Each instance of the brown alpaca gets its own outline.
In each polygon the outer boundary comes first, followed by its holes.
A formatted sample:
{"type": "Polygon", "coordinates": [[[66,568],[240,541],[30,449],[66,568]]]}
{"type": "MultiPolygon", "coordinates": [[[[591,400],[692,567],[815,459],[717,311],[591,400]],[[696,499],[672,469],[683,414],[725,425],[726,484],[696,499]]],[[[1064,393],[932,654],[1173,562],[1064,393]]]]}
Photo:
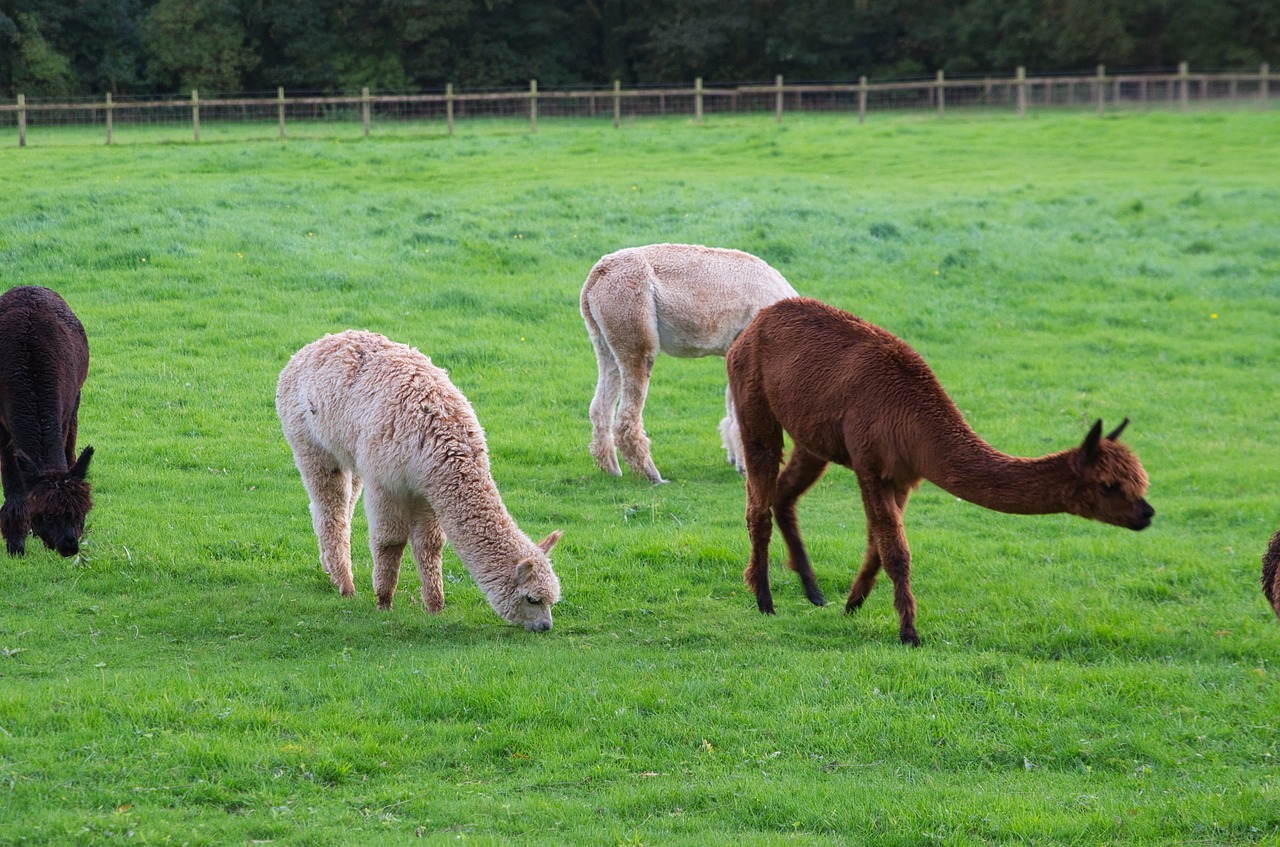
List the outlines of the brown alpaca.
{"type": "Polygon", "coordinates": [[[1097,421],[1080,447],[1038,458],[1016,458],[993,449],[971,430],[926,363],[911,347],[882,328],[815,300],[799,297],[764,308],[729,350],[726,365],[743,441],[747,473],[746,521],[753,551],[743,578],[755,592],[760,612],[774,613],[768,577],[768,548],[773,514],[790,553],[789,566],[798,573],[811,603],[825,603],[801,539],[795,503],[832,461],[852,469],[857,475],[867,521],[868,544],[862,567],[852,585],[845,610],[855,611],[868,596],[882,567],[892,580],[902,642],[916,646],[915,601],[910,588],[910,555],[901,517],[911,491],[925,478],[959,498],[996,511],[1017,514],[1069,513],[1136,530],[1147,528],[1155,512],[1144,498],[1149,480],[1137,458],[1117,440],[1128,419],[1103,439],[1101,421],[1097,421]],[[785,429],[795,443],[790,459],[779,475],[785,429]]]}
{"type": "Polygon", "coordinates": [[[1267,550],[1263,558],[1262,587],[1265,596],[1278,616],[1280,618],[1280,530],[1270,540],[1267,550]]]}

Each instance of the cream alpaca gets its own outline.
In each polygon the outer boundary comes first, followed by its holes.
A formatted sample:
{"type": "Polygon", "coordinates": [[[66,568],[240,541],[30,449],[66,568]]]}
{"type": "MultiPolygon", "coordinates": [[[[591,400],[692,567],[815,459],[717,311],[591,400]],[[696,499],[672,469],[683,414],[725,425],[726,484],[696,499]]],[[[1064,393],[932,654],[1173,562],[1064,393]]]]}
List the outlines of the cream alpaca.
{"type": "MultiPolygon", "coordinates": [[[[664,482],[652,459],[642,417],[650,377],[658,352],[682,358],[723,355],[760,309],[780,299],[798,296],[784,277],[764,261],[741,251],[682,244],[656,244],[620,250],[602,257],[592,269],[581,291],[580,306],[596,355],[600,378],[589,410],[592,427],[591,453],[601,469],[616,476],[621,473],[614,445],[634,472],[656,483],[664,482]]],[[[732,395],[726,389],[726,415],[719,427],[727,458],[740,473],[745,470],[732,395]]]]}
{"type": "Polygon", "coordinates": [[[517,526],[504,505],[491,475],[484,433],[467,399],[423,353],[371,332],[351,330],[321,338],[298,351],[279,375],[276,407],[310,499],[310,508],[323,568],[343,596],[354,595],[350,553],[351,519],[363,486],[373,564],[373,585],[379,608],[390,610],[406,542],[410,545],[420,575],[422,600],[427,611],[437,614],[444,606],[441,554],[446,537],[499,616],[534,631],[552,627],[551,607],[560,597],[560,586],[547,555],[562,534],[555,531],[535,545],[517,526]]]}

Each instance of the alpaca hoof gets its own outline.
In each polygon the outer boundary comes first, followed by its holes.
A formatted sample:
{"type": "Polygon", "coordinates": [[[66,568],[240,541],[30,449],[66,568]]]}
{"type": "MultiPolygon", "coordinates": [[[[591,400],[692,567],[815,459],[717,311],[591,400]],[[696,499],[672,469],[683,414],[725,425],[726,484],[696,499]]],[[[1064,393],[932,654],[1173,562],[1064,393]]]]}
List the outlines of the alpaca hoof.
{"type": "Polygon", "coordinates": [[[771,597],[757,597],[758,610],[763,614],[770,615],[774,615],[776,614],[773,602],[771,597]]]}
{"type": "Polygon", "coordinates": [[[806,588],[805,593],[807,598],[813,605],[821,607],[826,605],[825,595],[816,587],[812,588],[806,588]]]}
{"type": "Polygon", "coordinates": [[[900,634],[900,639],[903,644],[916,648],[920,646],[920,640],[917,634],[913,631],[911,632],[905,632],[900,634]]]}
{"type": "Polygon", "coordinates": [[[853,613],[860,609],[863,604],[865,597],[854,598],[850,597],[846,603],[846,613],[853,613]]]}
{"type": "Polygon", "coordinates": [[[25,553],[25,541],[20,539],[18,540],[6,540],[6,546],[7,552],[10,557],[22,557],[25,553]]]}
{"type": "Polygon", "coordinates": [[[385,599],[379,598],[377,602],[377,608],[381,611],[392,611],[392,600],[389,598],[385,599]]]}

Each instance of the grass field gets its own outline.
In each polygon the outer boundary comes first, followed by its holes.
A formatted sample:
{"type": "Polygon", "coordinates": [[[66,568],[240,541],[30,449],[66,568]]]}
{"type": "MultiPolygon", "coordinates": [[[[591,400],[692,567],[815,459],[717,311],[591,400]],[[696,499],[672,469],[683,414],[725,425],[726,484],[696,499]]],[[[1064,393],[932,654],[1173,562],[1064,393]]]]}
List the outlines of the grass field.
{"type": "Polygon", "coordinates": [[[1227,113],[852,120],[844,116],[647,121],[622,130],[565,122],[464,125],[457,136],[247,142],[228,130],[212,143],[0,147],[0,259],[4,285],[50,285],[70,302],[88,329],[93,357],[80,418],[81,444],[95,445],[93,509],[82,560],[64,561],[33,541],[24,560],[0,560],[0,844],[374,844],[417,840],[490,844],[1280,844],[1280,627],[1259,591],[1260,555],[1279,522],[1280,112],[1227,113]],[[739,247],[768,259],[800,290],[884,325],[921,351],[979,434],[1005,452],[1032,456],[1075,446],[1095,419],[1133,419],[1124,436],[1149,471],[1156,523],[1140,534],[1067,516],[1019,517],[984,511],[924,484],[907,511],[922,648],[900,646],[887,580],[853,616],[842,605],[866,538],[852,473],[835,467],[801,503],[801,520],[829,607],[810,607],[774,543],[775,617],[760,616],[740,577],[747,558],[743,484],[719,449],[723,360],[659,360],[645,417],[665,486],[598,473],[587,452],[595,364],[576,304],[583,278],[603,252],[661,240],[739,247]],[[322,333],[362,326],[421,348],[467,393],[487,431],[494,475],[511,512],[529,536],[566,531],[552,558],[565,589],[551,633],[531,634],[497,619],[452,552],[445,551],[447,609],[436,618],[422,611],[410,563],[390,614],[374,609],[363,515],[353,540],[358,597],[342,600],[320,570],[304,492],[274,413],[274,381],[290,354],[322,333]]]}

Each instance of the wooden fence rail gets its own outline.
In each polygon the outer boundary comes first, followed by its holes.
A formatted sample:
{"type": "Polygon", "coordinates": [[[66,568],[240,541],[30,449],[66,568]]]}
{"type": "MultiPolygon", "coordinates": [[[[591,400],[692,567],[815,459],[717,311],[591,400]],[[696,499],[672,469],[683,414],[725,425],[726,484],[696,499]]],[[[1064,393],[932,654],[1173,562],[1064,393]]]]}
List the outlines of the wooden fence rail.
{"type": "Polygon", "coordinates": [[[514,117],[523,113],[536,134],[541,104],[543,117],[611,115],[615,128],[621,126],[625,103],[632,104],[631,114],[689,114],[701,125],[707,113],[772,110],[779,123],[787,111],[856,111],[862,123],[871,107],[931,109],[944,118],[947,107],[972,106],[1013,109],[1023,117],[1031,107],[1094,107],[1098,113],[1128,105],[1146,107],[1157,102],[1186,111],[1192,102],[1253,102],[1269,107],[1273,94],[1270,64],[1263,63],[1257,72],[1192,73],[1184,61],[1174,73],[1137,73],[1109,75],[1101,64],[1093,75],[1029,75],[1020,66],[1013,77],[948,78],[939,70],[933,79],[871,82],[865,76],[853,84],[786,84],[779,74],[771,85],[705,86],[699,77],[693,87],[623,88],[616,80],[609,89],[546,90],[533,79],[527,90],[458,92],[451,83],[440,93],[373,94],[365,87],[358,96],[287,96],[281,87],[274,96],[241,96],[204,99],[193,89],[189,99],[121,100],[108,93],[102,101],[62,102],[29,101],[19,93],[15,103],[0,103],[0,129],[11,121],[18,128],[18,146],[25,146],[31,123],[59,123],[57,116],[88,114],[90,123],[104,122],[108,145],[113,141],[113,128],[122,122],[145,120],[148,113],[190,114],[193,141],[200,141],[200,118],[226,120],[229,109],[276,117],[280,139],[286,136],[286,112],[359,113],[365,137],[371,134],[374,117],[395,119],[396,109],[417,109],[444,116],[447,132],[453,135],[455,117],[469,112],[514,117]],[[600,107],[610,102],[611,112],[600,107]]]}

